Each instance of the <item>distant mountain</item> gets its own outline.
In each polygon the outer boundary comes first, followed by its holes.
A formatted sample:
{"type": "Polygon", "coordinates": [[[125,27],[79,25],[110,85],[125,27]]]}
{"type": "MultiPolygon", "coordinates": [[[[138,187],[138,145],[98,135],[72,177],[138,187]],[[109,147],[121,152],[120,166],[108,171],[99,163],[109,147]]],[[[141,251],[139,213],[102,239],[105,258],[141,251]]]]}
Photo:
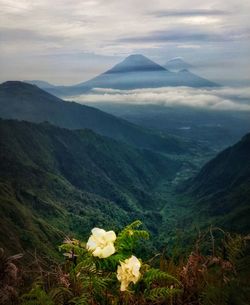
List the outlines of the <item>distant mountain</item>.
{"type": "Polygon", "coordinates": [[[24,80],[24,82],[34,85],[38,86],[39,88],[44,89],[54,88],[56,86],[48,82],[40,80],[24,80]]]}
{"type": "Polygon", "coordinates": [[[216,157],[206,164],[201,170],[198,175],[187,184],[187,189],[197,203],[196,210],[200,210],[200,216],[203,215],[205,219],[210,220],[220,226],[228,228],[226,229],[248,232],[250,231],[250,170],[250,133],[245,136],[236,144],[223,151],[216,157]]]}
{"type": "Polygon", "coordinates": [[[148,227],[156,232],[161,218],[157,211],[160,207],[158,199],[153,195],[156,187],[162,181],[171,180],[180,167],[180,163],[169,159],[161,155],[146,150],[136,149],[130,146],[96,134],[89,130],[67,130],[45,123],[38,124],[23,122],[0,120],[0,206],[1,212],[0,233],[0,247],[5,247],[10,253],[37,248],[39,255],[43,253],[56,252],[56,247],[62,240],[65,234],[74,233],[74,235],[81,234],[81,238],[89,234],[92,227],[97,226],[112,228],[122,226],[137,218],[143,220],[148,227]],[[153,221],[156,216],[158,221],[153,221]]]}
{"type": "Polygon", "coordinates": [[[12,119],[25,120],[33,122],[42,122],[47,121],[58,126],[73,129],[77,129],[88,128],[102,135],[110,137],[138,147],[164,152],[173,153],[188,153],[188,144],[175,137],[169,136],[163,133],[157,132],[143,128],[116,117],[91,107],[86,106],[71,102],[66,102],[42,90],[35,86],[21,82],[6,82],[0,85],[0,117],[7,119],[12,119]]]}
{"type": "Polygon", "coordinates": [[[179,71],[185,69],[191,69],[193,66],[190,64],[186,62],[180,57],[176,57],[176,58],[171,59],[165,63],[164,68],[165,68],[171,71],[179,71]]]}
{"type": "Polygon", "coordinates": [[[194,87],[209,87],[218,86],[218,84],[213,83],[204,78],[201,77],[191,72],[188,69],[184,68],[186,69],[182,69],[176,73],[178,76],[179,81],[183,83],[183,86],[194,87]]]}
{"type": "Polygon", "coordinates": [[[117,64],[112,68],[103,74],[121,73],[134,72],[144,72],[161,71],[165,71],[165,69],[161,66],[148,58],[140,54],[135,54],[129,56],[122,61],[122,62],[117,64]]]}
{"type": "Polygon", "coordinates": [[[66,96],[84,94],[94,88],[108,88],[125,90],[143,88],[153,88],[173,86],[207,87],[219,86],[217,84],[197,76],[191,73],[189,74],[181,74],[169,71],[165,68],[156,63],[144,56],[139,54],[129,56],[109,70],[88,81],[72,86],[48,88],[48,91],[58,96],[66,96]]]}

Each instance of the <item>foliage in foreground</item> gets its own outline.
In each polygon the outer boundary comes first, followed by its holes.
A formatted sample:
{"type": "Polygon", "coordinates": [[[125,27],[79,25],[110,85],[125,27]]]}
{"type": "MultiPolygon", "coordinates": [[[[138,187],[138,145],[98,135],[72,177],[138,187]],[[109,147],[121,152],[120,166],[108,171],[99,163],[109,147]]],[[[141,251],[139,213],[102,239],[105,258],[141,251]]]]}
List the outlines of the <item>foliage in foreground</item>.
{"type": "Polygon", "coordinates": [[[156,256],[148,262],[144,262],[133,255],[139,246],[138,242],[149,237],[148,232],[138,229],[141,221],[135,221],[117,235],[112,231],[107,232],[101,229],[95,229],[87,244],[78,240],[67,239],[59,248],[65,257],[65,264],[53,264],[47,269],[39,265],[39,274],[24,294],[18,285],[20,280],[17,275],[15,261],[19,256],[7,258],[2,251],[0,266],[1,270],[0,304],[43,305],[81,305],[90,304],[94,305],[123,304],[127,305],[138,304],[203,305],[247,305],[250,298],[249,273],[249,266],[250,258],[246,255],[247,251],[249,236],[231,235],[217,228],[210,228],[208,234],[200,235],[194,247],[193,251],[186,259],[182,257],[166,257],[165,253],[156,256]],[[206,244],[208,240],[210,244],[210,251],[206,244]]]}

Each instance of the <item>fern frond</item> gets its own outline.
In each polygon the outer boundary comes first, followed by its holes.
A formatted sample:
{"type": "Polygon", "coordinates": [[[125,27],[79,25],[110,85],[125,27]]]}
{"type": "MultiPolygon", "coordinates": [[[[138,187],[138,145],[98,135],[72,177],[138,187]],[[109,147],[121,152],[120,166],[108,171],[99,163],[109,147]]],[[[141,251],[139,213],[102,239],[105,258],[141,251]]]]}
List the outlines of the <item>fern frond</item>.
{"type": "Polygon", "coordinates": [[[98,270],[100,270],[98,269],[104,270],[109,272],[114,271],[114,273],[117,269],[117,267],[121,260],[122,261],[123,261],[129,257],[129,254],[123,253],[117,253],[109,257],[104,260],[100,259],[97,259],[95,263],[98,270]]]}
{"type": "Polygon", "coordinates": [[[97,276],[96,276],[92,278],[92,284],[94,288],[95,293],[102,293],[108,286],[111,280],[109,277],[102,278],[97,276]]]}
{"type": "Polygon", "coordinates": [[[149,239],[149,233],[145,230],[137,230],[136,228],[142,224],[142,222],[138,220],[137,220],[132,223],[124,228],[119,234],[117,238],[116,243],[115,245],[118,251],[131,253],[133,250],[137,241],[141,239],[149,239]]]}
{"type": "Polygon", "coordinates": [[[87,275],[101,274],[101,272],[97,270],[96,266],[92,262],[83,261],[79,263],[78,263],[74,270],[74,271],[77,275],[79,273],[87,275]]]}
{"type": "Polygon", "coordinates": [[[166,282],[171,283],[180,284],[180,283],[175,277],[171,275],[166,272],[159,270],[160,269],[150,268],[144,275],[144,281],[148,287],[153,283],[156,282],[166,282]]]}
{"type": "Polygon", "coordinates": [[[74,298],[70,300],[70,304],[81,305],[89,305],[89,295],[85,294],[87,295],[83,295],[79,297],[74,297],[74,298]]]}
{"type": "Polygon", "coordinates": [[[53,302],[57,305],[64,305],[66,301],[67,301],[74,296],[73,295],[72,292],[68,289],[64,287],[56,287],[52,289],[51,289],[49,293],[49,296],[53,302]]]}
{"type": "Polygon", "coordinates": [[[75,255],[82,256],[86,254],[87,254],[87,252],[86,248],[84,244],[76,244],[64,243],[58,247],[60,252],[68,253],[72,253],[72,250],[75,255]]]}
{"type": "Polygon", "coordinates": [[[22,301],[21,305],[55,305],[55,304],[49,295],[39,286],[36,286],[32,288],[30,292],[27,293],[22,296],[22,301]]]}
{"type": "Polygon", "coordinates": [[[181,289],[163,287],[159,287],[157,288],[156,288],[148,290],[145,291],[144,295],[146,299],[154,302],[156,301],[165,300],[170,298],[177,294],[181,293],[181,289]]]}

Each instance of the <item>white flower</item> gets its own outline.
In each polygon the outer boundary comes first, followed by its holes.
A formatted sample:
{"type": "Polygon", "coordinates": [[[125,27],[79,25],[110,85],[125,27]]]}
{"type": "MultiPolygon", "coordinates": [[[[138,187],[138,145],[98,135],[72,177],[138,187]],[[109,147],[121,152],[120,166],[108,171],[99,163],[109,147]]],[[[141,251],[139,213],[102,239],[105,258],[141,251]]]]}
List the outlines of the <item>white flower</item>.
{"type": "Polygon", "coordinates": [[[139,269],[140,271],[141,264],[139,260],[134,256],[129,257],[131,258],[125,260],[124,262],[120,262],[120,266],[118,266],[117,273],[117,278],[121,283],[120,291],[125,291],[131,282],[132,282],[135,284],[139,279],[141,275],[139,269]]]}
{"type": "Polygon", "coordinates": [[[116,235],[114,231],[110,231],[106,232],[105,230],[98,228],[93,228],[91,232],[92,232],[92,234],[89,238],[86,246],[88,250],[92,252],[93,256],[95,256],[101,258],[106,258],[112,255],[115,251],[114,243],[116,239],[116,235]]]}

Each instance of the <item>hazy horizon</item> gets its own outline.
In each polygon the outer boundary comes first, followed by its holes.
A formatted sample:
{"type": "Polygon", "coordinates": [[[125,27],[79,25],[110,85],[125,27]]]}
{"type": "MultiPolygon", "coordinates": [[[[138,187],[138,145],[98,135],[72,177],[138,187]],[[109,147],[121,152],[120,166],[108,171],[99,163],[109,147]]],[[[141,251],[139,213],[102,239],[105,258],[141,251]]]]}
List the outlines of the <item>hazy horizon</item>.
{"type": "Polygon", "coordinates": [[[176,3],[160,0],[152,2],[139,0],[133,1],[108,0],[82,1],[77,0],[72,3],[64,0],[51,2],[47,0],[29,1],[0,0],[1,8],[0,34],[1,40],[0,48],[1,52],[0,62],[2,71],[0,81],[13,80],[42,80],[57,84],[75,84],[89,79],[105,71],[130,54],[141,53],[160,64],[164,64],[173,57],[181,57],[187,62],[194,66],[193,71],[204,77],[224,85],[248,85],[250,78],[249,72],[250,68],[250,44],[249,40],[250,34],[250,3],[245,0],[238,4],[233,1],[217,0],[212,3],[202,3],[196,0],[189,1],[181,0],[176,3]]]}

